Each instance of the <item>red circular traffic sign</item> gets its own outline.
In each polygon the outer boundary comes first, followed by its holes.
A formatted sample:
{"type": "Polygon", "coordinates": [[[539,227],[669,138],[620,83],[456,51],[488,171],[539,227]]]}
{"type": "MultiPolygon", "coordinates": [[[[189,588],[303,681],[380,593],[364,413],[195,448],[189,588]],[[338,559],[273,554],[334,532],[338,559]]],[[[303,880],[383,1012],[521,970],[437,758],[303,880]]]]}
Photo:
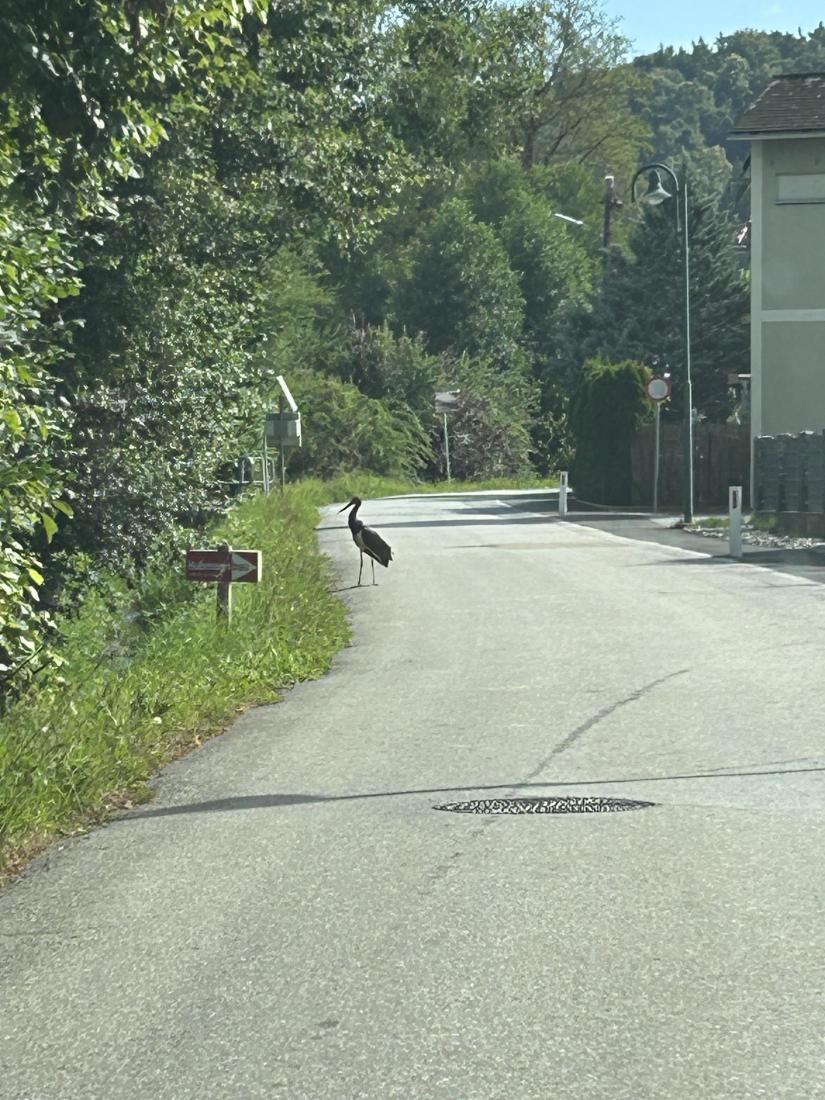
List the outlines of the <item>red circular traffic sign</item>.
{"type": "Polygon", "coordinates": [[[666,400],[671,395],[671,384],[669,380],[661,376],[654,376],[647,381],[645,388],[649,398],[654,401],[659,402],[666,400]]]}

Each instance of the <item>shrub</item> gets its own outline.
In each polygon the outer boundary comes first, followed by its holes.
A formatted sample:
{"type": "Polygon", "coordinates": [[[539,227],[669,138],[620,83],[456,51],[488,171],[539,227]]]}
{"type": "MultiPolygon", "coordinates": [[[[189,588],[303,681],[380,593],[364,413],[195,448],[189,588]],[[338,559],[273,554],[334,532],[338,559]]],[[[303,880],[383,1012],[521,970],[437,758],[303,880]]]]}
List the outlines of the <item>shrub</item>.
{"type": "Polygon", "coordinates": [[[413,478],[432,459],[428,438],[417,417],[403,403],[377,400],[361,393],[356,386],[315,372],[301,371],[290,374],[290,387],[301,409],[303,436],[302,447],[289,454],[289,471],[291,476],[331,477],[343,471],[363,469],[388,477],[413,478]]]}
{"type": "Polygon", "coordinates": [[[571,405],[570,422],[575,442],[575,457],[571,473],[576,492],[581,498],[607,504],[625,504],[630,502],[632,489],[631,446],[636,430],[650,415],[650,406],[643,389],[650,372],[642,364],[631,361],[612,363],[599,359],[590,359],[584,364],[580,381],[571,405]]]}

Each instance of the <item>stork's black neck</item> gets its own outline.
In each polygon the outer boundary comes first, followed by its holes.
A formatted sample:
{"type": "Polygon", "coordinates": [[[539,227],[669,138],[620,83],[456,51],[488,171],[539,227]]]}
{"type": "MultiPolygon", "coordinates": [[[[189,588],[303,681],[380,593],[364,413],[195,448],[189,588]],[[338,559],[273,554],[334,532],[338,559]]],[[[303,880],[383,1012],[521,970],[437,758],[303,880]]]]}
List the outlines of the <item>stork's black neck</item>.
{"type": "Polygon", "coordinates": [[[363,527],[363,522],[358,519],[357,516],[358,509],[360,508],[361,503],[360,501],[352,507],[348,516],[348,524],[352,533],[355,534],[363,527]]]}

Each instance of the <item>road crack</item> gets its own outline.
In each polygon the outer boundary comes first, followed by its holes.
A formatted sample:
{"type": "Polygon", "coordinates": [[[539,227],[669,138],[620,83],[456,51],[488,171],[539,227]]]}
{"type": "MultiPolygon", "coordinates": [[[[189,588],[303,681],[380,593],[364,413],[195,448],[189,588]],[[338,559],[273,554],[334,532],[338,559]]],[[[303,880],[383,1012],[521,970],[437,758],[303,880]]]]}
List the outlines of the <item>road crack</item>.
{"type": "Polygon", "coordinates": [[[638,689],[626,697],[615,702],[603,708],[573,730],[557,745],[553,749],[523,781],[525,784],[535,779],[559,756],[574,744],[585,734],[620,709],[634,702],[638,701],[661,685],[688,673],[691,669],[682,669],[661,677],[638,689]]]}

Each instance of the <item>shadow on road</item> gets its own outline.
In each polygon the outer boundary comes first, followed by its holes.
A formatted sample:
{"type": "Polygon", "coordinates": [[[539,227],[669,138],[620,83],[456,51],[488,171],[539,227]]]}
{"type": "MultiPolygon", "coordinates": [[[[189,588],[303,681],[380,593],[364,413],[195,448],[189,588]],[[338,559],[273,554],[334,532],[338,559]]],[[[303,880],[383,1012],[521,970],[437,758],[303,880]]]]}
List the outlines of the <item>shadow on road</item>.
{"type": "Polygon", "coordinates": [[[825,565],[825,557],[823,553],[807,549],[796,550],[779,548],[764,550],[752,550],[745,548],[742,559],[736,559],[725,553],[712,553],[709,548],[705,557],[678,558],[654,563],[639,563],[638,568],[648,567],[652,564],[660,565],[695,566],[748,564],[769,567],[785,566],[790,567],[805,567],[822,570],[825,565]]]}
{"type": "Polygon", "coordinates": [[[341,795],[327,795],[303,793],[279,793],[240,796],[129,813],[115,819],[119,821],[133,822],[157,817],[281,807],[319,803],[332,803],[417,795],[439,795],[472,791],[493,791],[522,790],[530,788],[563,788],[695,780],[717,779],[821,773],[825,772],[825,765],[803,768],[785,768],[758,770],[733,770],[658,776],[641,776],[607,779],[601,778],[568,782],[536,782],[528,783],[512,782],[490,785],[467,785],[437,788],[420,788],[341,795]]]}

